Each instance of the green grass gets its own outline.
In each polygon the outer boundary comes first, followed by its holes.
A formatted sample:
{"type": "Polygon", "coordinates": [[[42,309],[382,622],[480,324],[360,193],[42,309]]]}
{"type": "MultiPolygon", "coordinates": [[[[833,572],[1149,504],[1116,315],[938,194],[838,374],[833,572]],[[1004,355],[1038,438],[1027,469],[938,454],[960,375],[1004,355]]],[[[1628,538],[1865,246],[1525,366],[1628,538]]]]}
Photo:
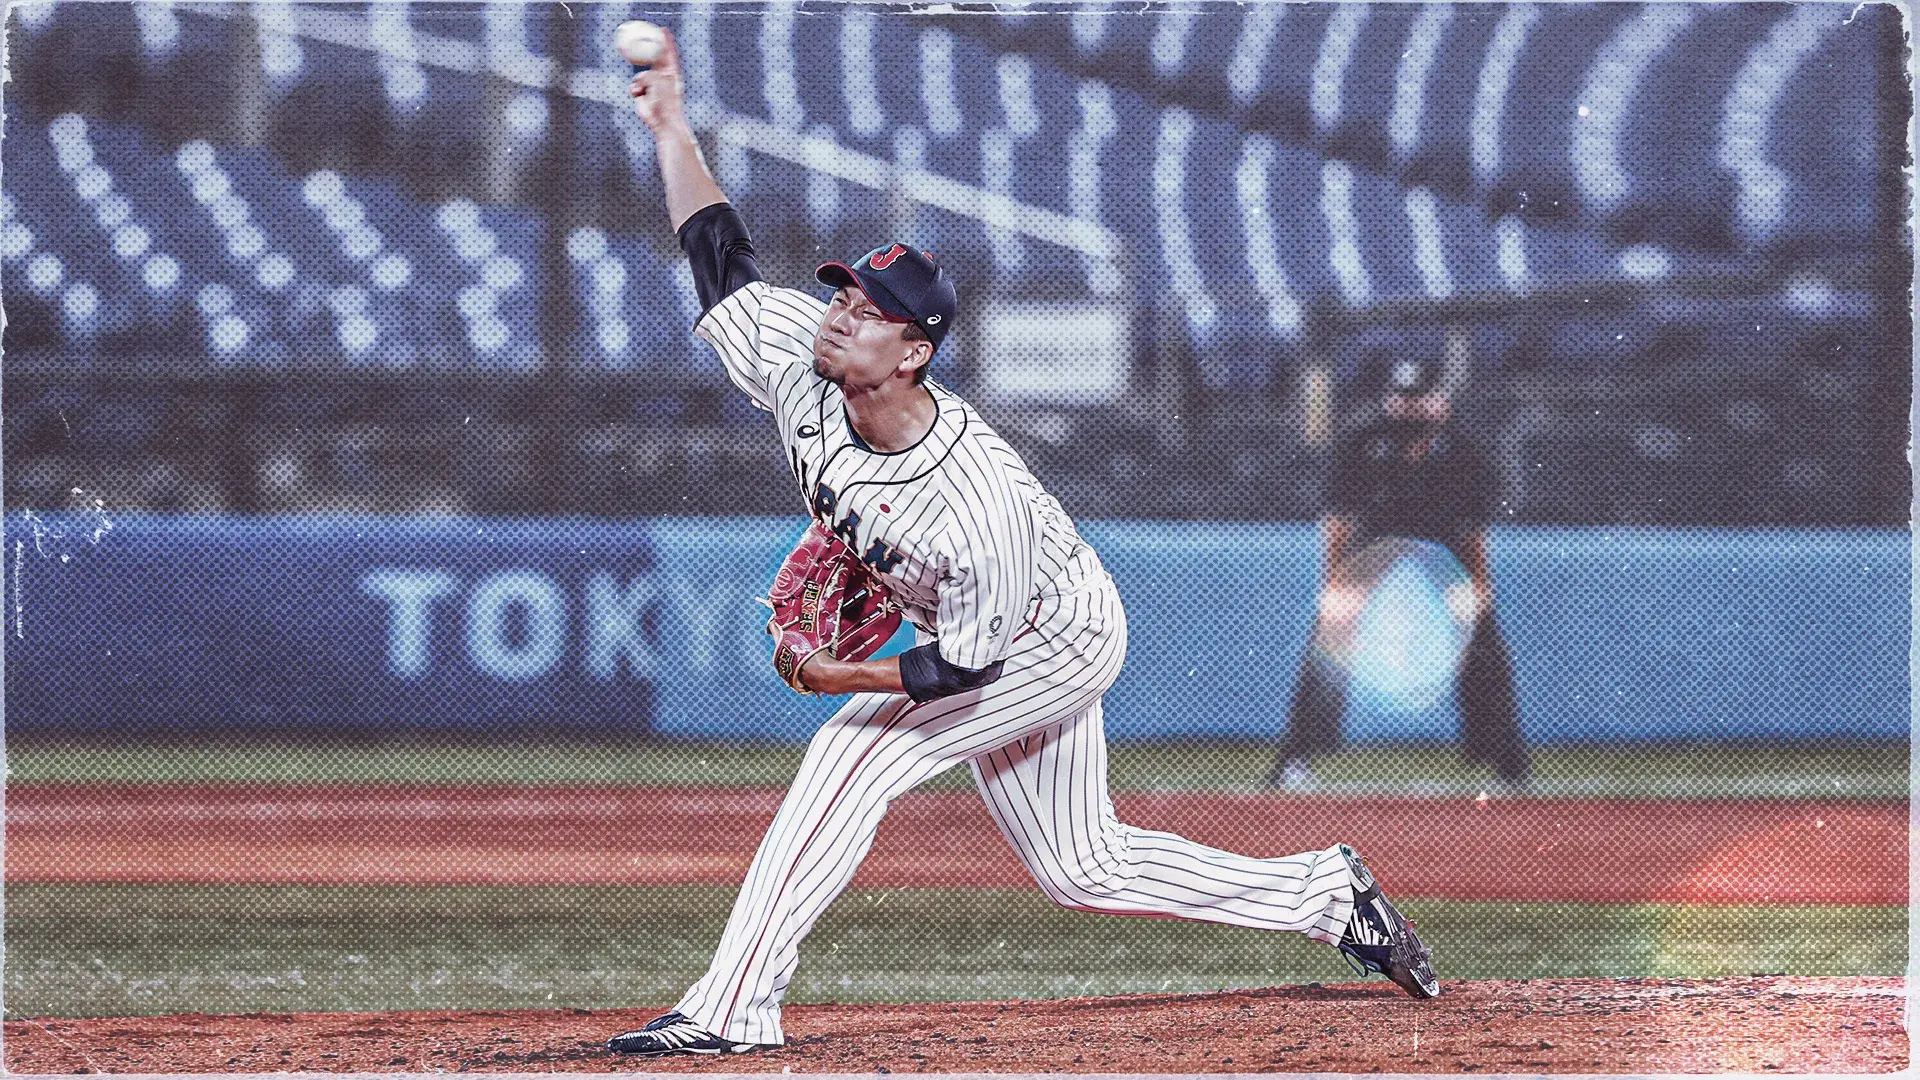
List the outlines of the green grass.
{"type": "MultiPolygon", "coordinates": [[[[6,749],[10,782],[279,782],[572,783],[726,785],[787,783],[796,768],[802,748],[690,743],[479,745],[298,745],[275,743],[104,746],[15,743],[6,749]]],[[[1535,755],[1536,793],[1543,796],[1740,797],[1906,797],[1910,751],[1905,744],[1862,745],[1686,746],[1544,748],[1535,755]]],[[[1489,783],[1488,770],[1466,764],[1448,747],[1360,747],[1314,763],[1321,790],[1338,794],[1470,795],[1489,783]]],[[[1273,749],[1267,745],[1118,745],[1111,749],[1110,776],[1114,790],[1256,790],[1272,763],[1273,749]]],[[[929,786],[968,786],[968,770],[952,769],[929,786]]]]}
{"type": "MultiPolygon", "coordinates": [[[[664,1006],[703,970],[733,896],[727,888],[309,888],[31,885],[6,890],[6,1015],[78,1017],[202,1012],[664,1006]]],[[[1334,953],[1301,937],[1173,921],[1103,917],[1058,910],[1033,890],[867,891],[845,894],[807,939],[789,1002],[961,1000],[1213,989],[1352,979],[1334,953]]],[[[1599,976],[1832,975],[1897,975],[1905,969],[1907,913],[1903,908],[1514,904],[1414,901],[1407,905],[1434,947],[1444,979],[1599,976]]]]}

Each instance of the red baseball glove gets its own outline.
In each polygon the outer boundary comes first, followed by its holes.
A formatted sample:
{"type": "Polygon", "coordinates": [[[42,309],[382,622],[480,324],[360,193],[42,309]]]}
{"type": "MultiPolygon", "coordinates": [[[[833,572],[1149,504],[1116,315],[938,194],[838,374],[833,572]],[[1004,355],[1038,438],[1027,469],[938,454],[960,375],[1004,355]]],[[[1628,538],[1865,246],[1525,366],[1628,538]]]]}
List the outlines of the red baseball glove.
{"type": "Polygon", "coordinates": [[[811,525],[777,572],[767,602],[773,611],[766,630],[776,640],[772,664],[780,677],[798,692],[813,693],[798,679],[803,664],[818,650],[826,647],[835,658],[852,661],[867,659],[891,638],[902,622],[902,611],[887,589],[839,538],[817,522],[811,525]]]}

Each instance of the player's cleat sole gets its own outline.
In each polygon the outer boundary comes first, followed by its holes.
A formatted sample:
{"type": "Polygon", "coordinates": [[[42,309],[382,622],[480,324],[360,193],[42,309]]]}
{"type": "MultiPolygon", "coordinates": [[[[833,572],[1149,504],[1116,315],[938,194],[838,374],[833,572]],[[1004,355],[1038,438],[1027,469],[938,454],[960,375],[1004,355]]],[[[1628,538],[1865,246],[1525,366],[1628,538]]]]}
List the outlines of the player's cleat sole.
{"type": "Polygon", "coordinates": [[[1354,916],[1350,921],[1347,935],[1337,948],[1365,971],[1382,974],[1417,999],[1436,998],[1442,990],[1431,964],[1432,950],[1424,945],[1410,921],[1404,918],[1384,895],[1362,857],[1347,844],[1339,844],[1339,850],[1348,863],[1354,886],[1354,916]]]}
{"type": "Polygon", "coordinates": [[[658,1057],[676,1054],[719,1055],[746,1053],[775,1047],[761,1044],[733,1042],[708,1032],[680,1013],[669,1012],[648,1023],[644,1028],[614,1036],[607,1041],[605,1049],[618,1054],[642,1057],[658,1057]]]}

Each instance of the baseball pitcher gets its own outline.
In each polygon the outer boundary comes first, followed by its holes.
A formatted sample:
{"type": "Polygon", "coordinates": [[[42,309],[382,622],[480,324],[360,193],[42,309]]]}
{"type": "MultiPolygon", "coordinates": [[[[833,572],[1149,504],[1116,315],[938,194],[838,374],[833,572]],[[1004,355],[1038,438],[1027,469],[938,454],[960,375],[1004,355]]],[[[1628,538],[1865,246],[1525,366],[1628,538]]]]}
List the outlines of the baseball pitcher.
{"type": "Polygon", "coordinates": [[[1101,701],[1124,662],[1128,625],[1116,588],[1097,555],[1011,447],[964,401],[928,378],[929,365],[957,318],[955,286],[931,255],[907,243],[887,243],[850,263],[827,263],[816,272],[828,298],[764,283],[745,224],[708,171],[684,114],[679,54],[669,34],[650,67],[633,77],[629,93],[656,142],[669,218],[690,260],[703,310],[695,332],[717,351],[733,384],[773,416],[786,463],[814,522],[770,590],[775,668],[797,691],[852,696],[815,734],[783,803],[754,858],[708,970],[666,1015],[608,1041],[610,1051],[639,1055],[736,1053],[784,1043],[779,1004],[797,966],[800,941],[856,872],[890,800],[952,766],[968,764],[992,817],[1044,891],[1061,906],[1114,915],[1165,916],[1307,934],[1425,999],[1440,992],[1428,951],[1348,845],[1268,859],[1240,855],[1119,822],[1109,797],[1101,701]],[[867,659],[902,617],[916,627],[920,644],[897,658],[867,659]]]}

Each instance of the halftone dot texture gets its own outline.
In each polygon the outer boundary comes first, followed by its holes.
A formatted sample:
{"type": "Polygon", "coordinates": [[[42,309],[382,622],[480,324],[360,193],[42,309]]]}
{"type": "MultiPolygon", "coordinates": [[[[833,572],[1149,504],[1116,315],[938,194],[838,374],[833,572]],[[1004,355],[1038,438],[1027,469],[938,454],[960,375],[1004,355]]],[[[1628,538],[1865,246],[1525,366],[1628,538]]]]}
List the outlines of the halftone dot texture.
{"type": "MultiPolygon", "coordinates": [[[[1063,504],[1115,577],[1131,621],[1127,667],[1105,702],[1110,784],[1121,820],[1268,857],[1353,842],[1429,937],[1443,979],[1905,971],[1911,340],[1904,41],[1891,5],[1050,5],[929,15],[887,5],[573,5],[20,5],[11,9],[0,231],[5,340],[9,1015],[668,1005],[703,972],[749,862],[830,703],[787,694],[768,666],[760,596],[805,512],[771,428],[689,330],[701,310],[610,35],[628,17],[673,27],[684,59],[689,115],[774,284],[812,290],[812,268],[896,240],[933,253],[961,292],[933,377],[974,403],[1063,504]],[[1330,669],[1314,661],[1329,507],[1369,543],[1382,521],[1437,520],[1452,553],[1377,566],[1343,609],[1359,628],[1330,669]],[[1452,416],[1442,440],[1488,465],[1476,485],[1418,472],[1434,449],[1386,420],[1367,373],[1385,357],[1439,365],[1452,416]],[[1494,606],[1459,590],[1484,527],[1494,606]]],[[[805,941],[789,1001],[919,1001],[1215,988],[1343,978],[1334,953],[1297,935],[1072,913],[1046,903],[957,768],[895,801],[854,883],[805,941]]]]}

